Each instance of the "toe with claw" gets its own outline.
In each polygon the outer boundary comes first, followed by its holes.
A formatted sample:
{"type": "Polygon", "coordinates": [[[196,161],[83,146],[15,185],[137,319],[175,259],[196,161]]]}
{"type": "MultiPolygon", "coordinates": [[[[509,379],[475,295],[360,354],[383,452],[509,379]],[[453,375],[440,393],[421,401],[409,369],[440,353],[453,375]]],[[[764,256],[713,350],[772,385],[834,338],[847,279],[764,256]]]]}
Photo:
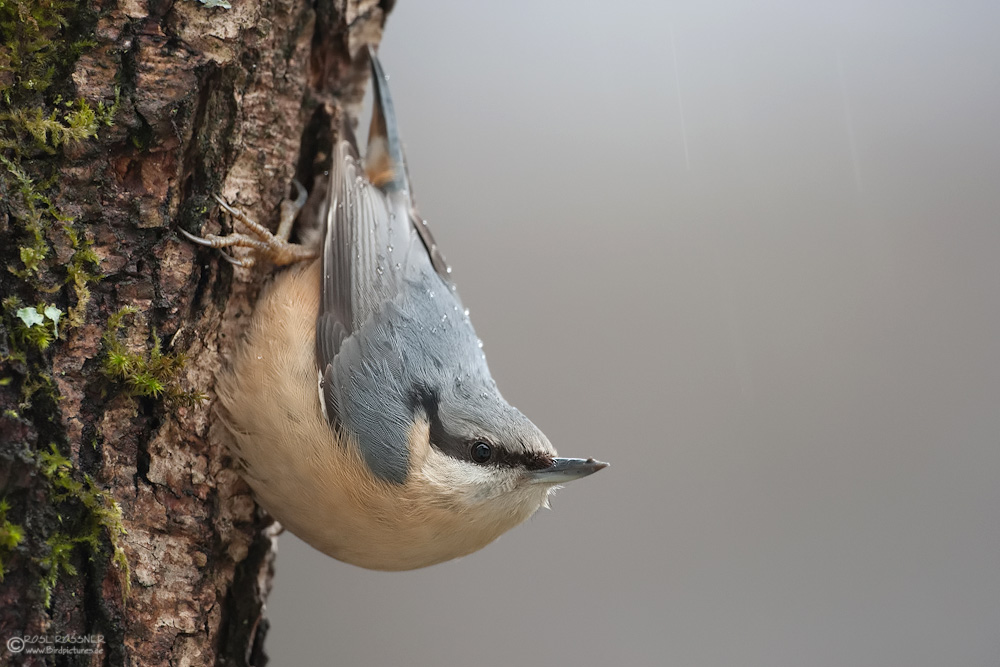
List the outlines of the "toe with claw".
{"type": "Polygon", "coordinates": [[[283,266],[318,257],[317,250],[288,241],[295,218],[307,199],[304,187],[297,181],[293,181],[297,194],[296,199],[284,202],[281,213],[281,220],[277,233],[272,234],[267,228],[251,219],[241,211],[232,207],[217,195],[214,198],[232,217],[246,228],[246,233],[236,231],[224,236],[210,234],[203,237],[194,235],[182,229],[178,230],[192,242],[207,247],[218,249],[226,260],[235,265],[245,268],[252,268],[259,259],[263,258],[275,265],[283,266]],[[236,257],[224,251],[225,248],[244,248],[251,251],[246,256],[236,257]]]}

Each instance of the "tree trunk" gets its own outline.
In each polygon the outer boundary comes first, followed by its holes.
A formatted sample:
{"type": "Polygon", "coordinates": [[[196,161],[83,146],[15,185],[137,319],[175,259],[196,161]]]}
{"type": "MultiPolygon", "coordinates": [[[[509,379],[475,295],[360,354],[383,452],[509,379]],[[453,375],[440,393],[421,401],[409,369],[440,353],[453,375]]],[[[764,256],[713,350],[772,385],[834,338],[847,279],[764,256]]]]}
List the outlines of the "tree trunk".
{"type": "Polygon", "coordinates": [[[391,1],[336,0],[315,5],[295,0],[183,0],[10,0],[0,3],[0,312],[0,641],[0,664],[264,665],[262,608],[273,569],[274,541],[267,517],[258,510],[212,431],[214,377],[249,313],[266,271],[249,275],[176,234],[179,228],[198,234],[230,228],[212,196],[217,195],[273,228],[294,176],[310,187],[329,152],[332,129],[342,113],[358,106],[367,76],[359,50],[378,41],[391,1]]]}

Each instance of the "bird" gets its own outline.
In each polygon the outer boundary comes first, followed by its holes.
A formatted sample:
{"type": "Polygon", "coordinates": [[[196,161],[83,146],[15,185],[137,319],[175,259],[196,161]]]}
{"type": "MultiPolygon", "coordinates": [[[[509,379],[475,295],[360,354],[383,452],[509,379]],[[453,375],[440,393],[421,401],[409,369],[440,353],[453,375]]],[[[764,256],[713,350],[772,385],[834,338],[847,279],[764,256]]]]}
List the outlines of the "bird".
{"type": "Polygon", "coordinates": [[[482,347],[452,280],[450,268],[414,204],[388,80],[373,49],[368,49],[374,100],[365,158],[345,124],[335,144],[324,199],[316,214],[321,234],[313,247],[288,242],[291,221],[306,200],[302,186],[275,235],[217,197],[218,203],[249,230],[224,236],[183,234],[196,243],[214,248],[247,247],[251,255],[239,258],[223,253],[231,262],[252,268],[261,257],[276,265],[289,265],[263,290],[242,339],[217,379],[218,415],[228,434],[234,459],[260,505],[285,528],[320,551],[345,562],[373,570],[411,570],[474,553],[548,504],[548,496],[561,484],[590,475],[609,465],[591,458],[561,458],[541,430],[502,397],[492,377],[482,347]]]}

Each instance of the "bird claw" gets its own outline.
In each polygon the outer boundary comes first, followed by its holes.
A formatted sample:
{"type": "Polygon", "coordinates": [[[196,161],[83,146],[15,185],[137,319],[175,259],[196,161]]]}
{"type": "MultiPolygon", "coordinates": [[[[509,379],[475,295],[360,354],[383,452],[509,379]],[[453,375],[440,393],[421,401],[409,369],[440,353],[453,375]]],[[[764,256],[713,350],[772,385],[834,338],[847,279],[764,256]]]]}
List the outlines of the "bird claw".
{"type": "Polygon", "coordinates": [[[235,232],[225,235],[209,234],[203,237],[192,234],[183,229],[178,230],[189,240],[199,245],[220,250],[222,257],[231,264],[244,268],[252,268],[261,257],[278,267],[317,258],[317,250],[288,241],[294,220],[308,198],[305,188],[295,179],[296,198],[292,201],[286,201],[282,208],[281,220],[277,233],[271,233],[267,228],[248,217],[245,213],[231,206],[217,194],[213,196],[220,206],[247,229],[249,233],[235,232]],[[243,248],[249,250],[248,255],[237,257],[224,251],[223,248],[243,248]]]}

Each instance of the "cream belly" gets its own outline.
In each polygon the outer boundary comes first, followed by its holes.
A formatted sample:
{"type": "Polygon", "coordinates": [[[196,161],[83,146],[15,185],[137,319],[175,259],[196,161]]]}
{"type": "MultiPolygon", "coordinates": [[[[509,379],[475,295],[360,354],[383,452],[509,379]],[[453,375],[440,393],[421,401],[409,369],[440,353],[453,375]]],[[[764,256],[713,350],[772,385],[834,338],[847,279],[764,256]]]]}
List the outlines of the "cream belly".
{"type": "Polygon", "coordinates": [[[289,530],[319,550],[338,559],[370,569],[401,570],[426,566],[476,551],[533,514],[545,501],[549,490],[537,486],[514,489],[503,502],[486,503],[475,513],[439,473],[442,454],[428,445],[427,422],[417,421],[411,429],[410,472],[404,485],[379,480],[368,471],[356,445],[332,429],[322,413],[318,392],[314,342],[316,317],[319,306],[320,262],[283,271],[260,297],[242,343],[231,359],[230,368],[219,377],[218,392],[222,417],[232,436],[231,449],[260,504],[289,530]]]}

